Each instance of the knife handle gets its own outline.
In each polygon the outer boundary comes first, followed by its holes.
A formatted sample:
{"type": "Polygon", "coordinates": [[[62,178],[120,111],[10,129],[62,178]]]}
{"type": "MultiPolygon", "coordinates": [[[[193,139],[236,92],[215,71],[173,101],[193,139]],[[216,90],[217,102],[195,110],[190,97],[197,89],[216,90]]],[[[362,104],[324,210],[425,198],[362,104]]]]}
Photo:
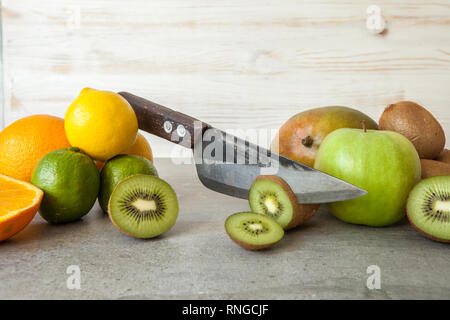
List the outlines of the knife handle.
{"type": "Polygon", "coordinates": [[[203,133],[206,128],[210,127],[208,124],[204,123],[199,120],[150,101],[127,92],[119,92],[120,95],[128,101],[134,110],[137,116],[139,129],[140,129],[182,146],[193,149],[195,143],[195,139],[202,138],[203,133]]]}

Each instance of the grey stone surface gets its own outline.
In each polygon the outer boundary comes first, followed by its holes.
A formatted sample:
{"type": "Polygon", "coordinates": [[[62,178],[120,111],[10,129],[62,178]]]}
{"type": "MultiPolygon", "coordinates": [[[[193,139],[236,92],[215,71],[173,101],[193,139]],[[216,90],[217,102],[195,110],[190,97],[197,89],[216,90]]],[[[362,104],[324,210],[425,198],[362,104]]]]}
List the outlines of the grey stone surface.
{"type": "Polygon", "coordinates": [[[300,228],[288,232],[283,240],[269,251],[249,252],[235,245],[226,235],[223,225],[226,217],[232,213],[249,209],[246,201],[225,196],[206,189],[200,183],[192,165],[174,165],[169,159],[155,159],[160,175],[173,186],[179,198],[180,208],[179,219],[173,228],[164,235],[152,240],[139,240],[126,236],[114,228],[97,204],[83,220],[71,224],[55,226],[47,224],[38,214],[25,230],[0,245],[0,299],[272,299],[450,299],[450,246],[426,239],[413,229],[406,220],[387,228],[372,228],[347,224],[335,219],[323,205],[314,218],[300,228]],[[79,265],[81,272],[81,290],[69,290],[66,286],[68,265],[79,265]],[[378,265],[381,270],[381,290],[369,290],[366,285],[368,275],[366,271],[369,265],[378,265]]]}

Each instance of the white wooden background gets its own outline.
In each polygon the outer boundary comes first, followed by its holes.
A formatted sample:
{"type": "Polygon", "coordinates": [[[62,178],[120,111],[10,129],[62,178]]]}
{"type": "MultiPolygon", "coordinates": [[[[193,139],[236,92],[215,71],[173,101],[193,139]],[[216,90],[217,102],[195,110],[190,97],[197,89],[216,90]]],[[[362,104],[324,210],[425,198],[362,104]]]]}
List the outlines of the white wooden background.
{"type": "MultiPolygon", "coordinates": [[[[406,99],[413,100],[425,106],[441,121],[450,139],[450,0],[404,0],[400,1],[332,0],[116,0],[39,0],[2,0],[5,124],[27,114],[48,113],[63,116],[68,105],[84,86],[117,91],[126,90],[186,113],[224,129],[277,128],[292,115],[308,108],[327,105],[347,105],[365,112],[377,120],[387,104],[406,99]],[[388,23],[388,32],[377,36],[369,34],[365,27],[366,9],[371,3],[380,6],[388,23]]],[[[155,137],[149,137],[156,156],[170,155],[172,145],[155,137]]]]}

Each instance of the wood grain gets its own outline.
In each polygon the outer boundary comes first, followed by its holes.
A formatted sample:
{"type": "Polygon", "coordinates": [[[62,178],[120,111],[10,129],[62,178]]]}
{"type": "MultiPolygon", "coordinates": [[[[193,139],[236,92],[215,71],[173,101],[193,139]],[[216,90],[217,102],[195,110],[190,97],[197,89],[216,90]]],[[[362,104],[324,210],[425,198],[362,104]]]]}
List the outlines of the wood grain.
{"type": "MultiPolygon", "coordinates": [[[[302,1],[298,0],[271,1],[214,1],[202,0],[58,1],[43,0],[37,5],[33,0],[2,0],[5,118],[6,124],[26,114],[49,113],[63,116],[67,107],[82,88],[87,86],[116,91],[128,91],[227,130],[246,129],[276,129],[292,115],[312,107],[328,105],[345,105],[359,109],[377,120],[387,104],[406,99],[422,104],[436,116],[450,137],[450,1],[377,1],[388,24],[388,32],[376,36],[369,34],[365,26],[365,9],[375,1],[355,0],[302,1]]],[[[147,134],[156,156],[170,156],[174,151],[172,144],[147,134]]],[[[268,146],[269,140],[258,142],[268,146]]]]}

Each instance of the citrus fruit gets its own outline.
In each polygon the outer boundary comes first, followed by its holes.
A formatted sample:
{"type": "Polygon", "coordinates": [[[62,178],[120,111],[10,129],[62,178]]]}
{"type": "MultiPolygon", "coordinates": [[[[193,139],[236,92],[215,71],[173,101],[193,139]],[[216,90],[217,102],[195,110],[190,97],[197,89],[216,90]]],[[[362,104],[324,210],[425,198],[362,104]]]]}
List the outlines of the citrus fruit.
{"type": "Polygon", "coordinates": [[[78,147],[95,160],[99,160],[104,161],[111,158],[132,145],[136,138],[138,127],[137,119],[133,109],[127,101],[120,95],[110,91],[104,91],[87,88],[85,87],[69,107],[66,113],[64,125],[67,137],[72,146],[78,147]]]}
{"type": "Polygon", "coordinates": [[[101,180],[101,185],[99,195],[99,203],[104,212],[107,212],[109,199],[113,190],[120,181],[129,176],[137,174],[144,174],[158,176],[157,170],[149,160],[143,157],[135,155],[119,155],[107,161],[100,174],[101,180]]]}
{"type": "Polygon", "coordinates": [[[150,145],[145,137],[140,133],[138,133],[135,141],[132,145],[132,146],[127,149],[126,150],[121,152],[121,154],[131,154],[141,156],[147,159],[152,162],[153,162],[153,154],[150,145]]]}
{"type": "Polygon", "coordinates": [[[37,212],[43,196],[43,192],[38,188],[30,184],[4,175],[0,175],[0,241],[8,239],[20,231],[29,224],[37,212]]]}
{"type": "Polygon", "coordinates": [[[0,134],[0,173],[23,181],[30,182],[31,174],[35,166],[42,157],[49,152],[56,149],[65,148],[70,146],[69,142],[66,137],[64,129],[64,120],[55,116],[45,115],[33,115],[18,120],[6,127],[0,134]]]}
{"type": "MultiPolygon", "coordinates": [[[[153,155],[152,150],[149,143],[145,137],[140,133],[138,133],[136,137],[136,139],[132,146],[127,149],[126,150],[121,152],[120,154],[129,154],[141,156],[147,159],[152,162],[153,162],[153,155]]],[[[98,167],[99,171],[101,171],[104,165],[104,162],[99,161],[95,161],[96,166],[98,167]]]]}
{"type": "Polygon", "coordinates": [[[35,168],[32,175],[31,182],[44,191],[44,195],[39,212],[42,217],[49,222],[54,223],[65,223],[77,220],[89,212],[94,204],[99,191],[100,179],[99,172],[92,159],[75,147],[71,147],[53,151],[44,156],[39,162],[35,168]]]}

